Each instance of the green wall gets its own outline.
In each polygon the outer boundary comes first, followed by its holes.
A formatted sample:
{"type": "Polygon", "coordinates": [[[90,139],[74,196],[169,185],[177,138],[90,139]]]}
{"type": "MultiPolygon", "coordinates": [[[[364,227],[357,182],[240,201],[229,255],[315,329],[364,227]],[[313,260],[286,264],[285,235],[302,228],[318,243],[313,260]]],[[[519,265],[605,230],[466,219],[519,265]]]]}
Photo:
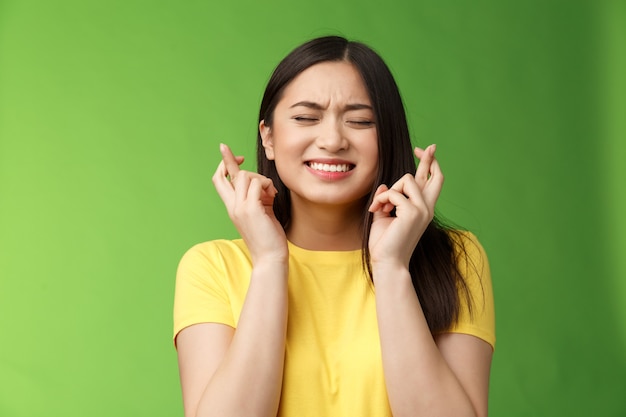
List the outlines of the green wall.
{"type": "Polygon", "coordinates": [[[0,0],[0,416],[182,416],[175,352],[171,340],[171,315],[175,269],[183,251],[199,241],[236,235],[209,180],[219,159],[218,143],[223,141],[248,158],[247,168],[253,169],[256,114],[263,88],[276,62],[296,45],[314,36],[337,33],[372,44],[389,63],[403,92],[416,145],[435,143],[447,179],[439,208],[442,214],[477,233],[490,255],[496,299],[498,343],[493,365],[490,406],[492,416],[626,416],[626,276],[625,167],[626,111],[625,2],[596,1],[410,1],[400,2],[319,0],[312,3],[274,2],[27,0],[0,0]]]}

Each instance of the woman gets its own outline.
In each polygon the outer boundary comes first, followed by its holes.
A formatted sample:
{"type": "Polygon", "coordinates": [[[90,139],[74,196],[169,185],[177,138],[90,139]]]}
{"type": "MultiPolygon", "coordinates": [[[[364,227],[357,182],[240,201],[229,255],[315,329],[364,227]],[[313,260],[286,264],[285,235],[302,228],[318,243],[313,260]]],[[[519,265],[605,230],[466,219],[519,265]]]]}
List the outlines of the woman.
{"type": "Polygon", "coordinates": [[[434,218],[435,205],[444,179],[435,155],[435,145],[413,151],[420,162],[416,170],[402,102],[395,81],[381,58],[367,46],[334,36],[311,40],[290,53],[277,67],[268,83],[259,113],[258,174],[239,169],[244,157],[235,157],[226,145],[219,146],[223,158],[212,180],[242,239],[213,241],[195,246],[184,256],[178,270],[175,305],[175,335],[186,416],[486,416],[489,373],[495,339],[490,275],[483,249],[471,234],[443,227],[434,218]]]}

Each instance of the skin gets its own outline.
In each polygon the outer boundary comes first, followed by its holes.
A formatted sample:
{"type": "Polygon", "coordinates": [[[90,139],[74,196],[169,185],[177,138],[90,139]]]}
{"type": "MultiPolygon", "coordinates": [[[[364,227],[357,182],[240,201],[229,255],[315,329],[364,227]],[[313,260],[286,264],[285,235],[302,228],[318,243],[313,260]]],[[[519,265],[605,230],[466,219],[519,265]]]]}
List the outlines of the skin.
{"type": "MultiPolygon", "coordinates": [[[[374,180],[377,156],[376,127],[367,93],[358,72],[347,62],[320,63],[306,70],[290,83],[276,108],[272,127],[262,122],[259,126],[267,157],[274,160],[281,178],[290,189],[293,213],[289,229],[285,232],[273,215],[272,205],[276,190],[269,178],[238,168],[244,158],[235,156],[226,145],[219,146],[223,158],[212,179],[234,224],[249,248],[253,264],[251,281],[237,329],[214,323],[197,324],[182,330],[177,337],[178,357],[186,416],[275,416],[279,405],[283,368],[287,314],[288,240],[301,247],[314,250],[348,250],[360,248],[360,208],[374,180]],[[350,163],[350,174],[325,177],[311,170],[310,161],[350,163]],[[241,389],[254,386],[254,390],[241,389]]],[[[421,160],[416,173],[408,173],[394,184],[380,186],[369,209],[374,215],[369,244],[376,295],[376,304],[385,380],[393,416],[486,416],[488,387],[492,350],[489,344],[473,336],[450,333],[432,337],[412,285],[408,267],[410,255],[430,221],[443,184],[443,175],[435,156],[435,145],[425,149],[415,148],[415,156],[421,160]],[[396,217],[389,214],[395,207],[396,217]]]]}
{"type": "Polygon", "coordinates": [[[311,67],[294,79],[285,89],[282,100],[276,106],[272,128],[261,122],[260,129],[267,158],[275,161],[277,170],[282,180],[291,192],[292,220],[286,235],[291,242],[301,247],[314,250],[346,250],[361,248],[359,229],[361,221],[360,216],[354,214],[362,208],[362,198],[370,192],[377,170],[378,152],[376,126],[369,96],[357,71],[350,63],[320,63],[311,67]],[[343,178],[334,179],[312,174],[309,162],[349,164],[352,168],[343,178]]]}

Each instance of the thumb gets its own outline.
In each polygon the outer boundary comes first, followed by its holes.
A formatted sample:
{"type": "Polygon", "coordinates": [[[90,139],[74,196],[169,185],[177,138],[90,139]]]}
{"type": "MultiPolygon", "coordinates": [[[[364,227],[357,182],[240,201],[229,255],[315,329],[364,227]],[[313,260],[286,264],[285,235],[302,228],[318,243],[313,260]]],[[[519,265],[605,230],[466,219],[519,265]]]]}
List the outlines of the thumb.
{"type": "Polygon", "coordinates": [[[379,212],[385,213],[387,215],[395,206],[389,202],[389,200],[382,195],[389,190],[388,186],[382,183],[376,190],[374,195],[373,200],[368,210],[369,211],[375,214],[379,212]]]}

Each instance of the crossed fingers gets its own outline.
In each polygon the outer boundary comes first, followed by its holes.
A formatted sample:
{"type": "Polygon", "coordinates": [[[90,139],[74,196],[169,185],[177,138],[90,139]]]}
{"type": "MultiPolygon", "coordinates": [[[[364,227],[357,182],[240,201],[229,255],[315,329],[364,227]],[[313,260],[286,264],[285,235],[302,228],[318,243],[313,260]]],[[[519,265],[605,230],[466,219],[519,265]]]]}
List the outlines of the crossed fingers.
{"type": "Polygon", "coordinates": [[[267,199],[271,200],[277,192],[270,179],[257,173],[243,170],[240,167],[244,160],[244,156],[235,156],[227,145],[220,143],[220,151],[222,159],[212,179],[217,191],[229,210],[232,209],[236,201],[243,201],[249,198],[260,201],[265,205],[267,199]]]}
{"type": "MultiPolygon", "coordinates": [[[[444,178],[438,162],[435,157],[436,145],[433,144],[424,149],[416,147],[414,150],[415,156],[420,160],[415,174],[412,179],[406,176],[394,184],[391,188],[404,193],[405,190],[411,194],[415,194],[414,183],[419,191],[428,207],[434,208],[436,202],[438,198],[443,184],[444,178]]],[[[407,195],[410,200],[412,195],[407,195]]]]}
{"type": "Polygon", "coordinates": [[[396,206],[407,200],[413,204],[420,206],[423,204],[432,212],[439,196],[443,184],[444,178],[438,162],[434,155],[436,149],[436,145],[430,145],[425,149],[415,148],[414,152],[416,157],[420,160],[415,175],[406,174],[393,184],[391,188],[381,185],[377,191],[376,196],[386,193],[387,196],[375,199],[369,211],[375,211],[381,209],[386,212],[390,211],[396,206]]]}

